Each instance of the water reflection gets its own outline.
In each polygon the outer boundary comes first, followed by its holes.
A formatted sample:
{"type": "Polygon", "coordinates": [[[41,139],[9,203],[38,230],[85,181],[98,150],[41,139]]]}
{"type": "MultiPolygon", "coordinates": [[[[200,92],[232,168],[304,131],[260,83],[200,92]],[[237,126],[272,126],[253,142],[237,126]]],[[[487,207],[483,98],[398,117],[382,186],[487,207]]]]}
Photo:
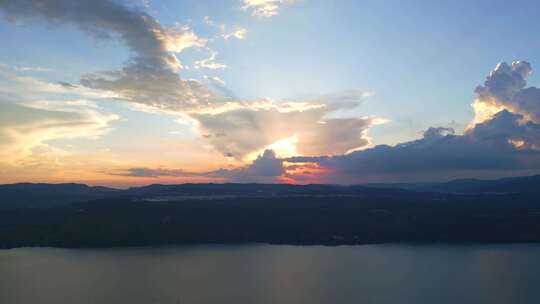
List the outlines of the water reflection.
{"type": "Polygon", "coordinates": [[[337,247],[307,246],[232,245],[228,246],[194,246],[159,248],[79,249],[27,248],[0,251],[0,303],[53,303],[57,304],[116,303],[204,303],[444,303],[535,303],[539,300],[535,286],[540,283],[540,245],[499,245],[457,246],[444,245],[422,246],[390,245],[344,246],[337,247]]]}

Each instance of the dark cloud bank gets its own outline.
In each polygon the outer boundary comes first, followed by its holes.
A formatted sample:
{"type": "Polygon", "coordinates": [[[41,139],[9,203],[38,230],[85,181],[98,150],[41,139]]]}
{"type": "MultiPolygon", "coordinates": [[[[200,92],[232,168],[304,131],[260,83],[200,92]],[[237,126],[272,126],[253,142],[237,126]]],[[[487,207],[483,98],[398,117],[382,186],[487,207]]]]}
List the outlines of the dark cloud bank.
{"type": "Polygon", "coordinates": [[[522,61],[510,64],[501,63],[490,73],[485,82],[475,90],[477,97],[474,104],[477,117],[485,114],[482,109],[488,108],[497,113],[482,121],[474,124],[461,135],[455,135],[454,130],[447,128],[430,128],[424,134],[423,138],[393,146],[381,145],[373,148],[344,155],[328,157],[294,157],[286,160],[293,163],[312,162],[330,170],[328,179],[340,182],[351,182],[420,179],[443,179],[469,177],[494,177],[538,172],[540,168],[540,124],[538,124],[538,113],[540,113],[540,89],[533,87],[526,87],[526,80],[532,70],[530,64],[522,61]]]}

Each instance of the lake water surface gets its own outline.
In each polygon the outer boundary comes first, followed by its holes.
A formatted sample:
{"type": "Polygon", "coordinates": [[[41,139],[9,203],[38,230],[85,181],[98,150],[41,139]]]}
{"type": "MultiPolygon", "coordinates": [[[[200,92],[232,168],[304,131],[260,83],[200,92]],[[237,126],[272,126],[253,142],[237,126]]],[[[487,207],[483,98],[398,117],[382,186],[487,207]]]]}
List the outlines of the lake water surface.
{"type": "Polygon", "coordinates": [[[376,245],[331,247],[317,246],[232,245],[187,246],[158,248],[80,249],[25,248],[0,251],[0,304],[41,304],[45,303],[64,304],[97,303],[101,304],[194,303],[381,303],[540,303],[540,245],[376,245]]]}

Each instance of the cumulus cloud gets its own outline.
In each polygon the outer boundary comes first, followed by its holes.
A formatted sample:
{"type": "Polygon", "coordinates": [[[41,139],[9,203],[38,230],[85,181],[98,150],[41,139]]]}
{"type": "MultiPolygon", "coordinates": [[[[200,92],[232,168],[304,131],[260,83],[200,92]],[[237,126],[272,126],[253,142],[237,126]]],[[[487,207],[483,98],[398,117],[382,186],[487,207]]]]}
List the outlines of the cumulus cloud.
{"type": "Polygon", "coordinates": [[[430,127],[425,131],[423,135],[424,139],[428,139],[438,138],[442,137],[446,135],[454,135],[456,131],[452,128],[440,127],[430,127]]]}
{"type": "Polygon", "coordinates": [[[508,143],[514,146],[518,150],[540,152],[540,125],[531,121],[524,122],[524,115],[513,113],[506,110],[503,110],[498,113],[490,120],[476,125],[474,129],[470,131],[467,135],[480,139],[495,141],[502,145],[508,143]]]}
{"type": "Polygon", "coordinates": [[[315,163],[329,170],[331,177],[342,182],[386,181],[390,179],[402,180],[412,177],[416,178],[435,179],[454,177],[465,177],[475,171],[496,171],[523,170],[540,169],[540,152],[535,146],[540,138],[540,126],[532,123],[520,126],[519,121],[523,116],[504,111],[497,114],[493,119],[478,125],[472,132],[466,135],[435,134],[431,131],[426,133],[422,139],[397,145],[393,147],[383,145],[370,149],[332,157],[300,157],[288,159],[291,163],[315,163]],[[528,142],[517,147],[516,142],[528,142]]]}
{"type": "Polygon", "coordinates": [[[281,6],[287,3],[291,3],[297,0],[243,0],[241,8],[246,11],[251,11],[252,16],[271,17],[277,15],[281,6]]]}
{"type": "Polygon", "coordinates": [[[285,160],[309,172],[311,167],[322,168],[325,174],[311,177],[315,181],[322,179],[326,181],[350,183],[359,182],[422,179],[426,180],[456,178],[477,176],[482,173],[491,176],[498,175],[502,176],[520,172],[527,173],[540,171],[540,125],[537,120],[540,99],[536,95],[539,89],[535,87],[526,87],[526,79],[532,70],[527,62],[515,62],[511,65],[500,63],[489,76],[483,86],[477,87],[475,105],[490,107],[491,112],[487,115],[477,112],[475,120],[464,134],[457,136],[452,128],[429,128],[421,139],[392,146],[382,145],[362,151],[358,151],[345,155],[310,157],[293,157],[285,160]]]}
{"type": "Polygon", "coordinates": [[[219,178],[223,178],[227,181],[238,182],[252,182],[273,183],[282,181],[281,177],[285,172],[282,159],[278,158],[273,150],[266,150],[254,160],[252,164],[242,168],[232,169],[222,169],[206,173],[206,176],[219,178]]]}
{"type": "Polygon", "coordinates": [[[516,61],[509,64],[503,62],[497,65],[487,78],[484,84],[477,87],[475,91],[476,97],[473,106],[475,113],[475,118],[472,124],[482,122],[488,120],[496,113],[504,109],[523,115],[525,120],[531,120],[535,122],[539,122],[540,116],[540,89],[535,87],[526,87],[527,79],[532,71],[531,65],[525,61],[516,61]]]}

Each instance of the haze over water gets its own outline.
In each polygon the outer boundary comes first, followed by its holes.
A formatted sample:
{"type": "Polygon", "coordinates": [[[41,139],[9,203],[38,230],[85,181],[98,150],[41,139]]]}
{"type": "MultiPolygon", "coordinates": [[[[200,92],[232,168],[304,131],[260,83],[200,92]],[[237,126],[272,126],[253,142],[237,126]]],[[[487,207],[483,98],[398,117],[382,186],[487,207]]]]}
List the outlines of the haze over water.
{"type": "Polygon", "coordinates": [[[538,303],[537,287],[540,283],[540,245],[511,244],[507,245],[377,245],[329,247],[319,246],[217,245],[147,248],[91,249],[24,248],[0,251],[0,303],[53,303],[57,304],[116,303],[140,304],[145,303],[387,303],[538,303]]]}

